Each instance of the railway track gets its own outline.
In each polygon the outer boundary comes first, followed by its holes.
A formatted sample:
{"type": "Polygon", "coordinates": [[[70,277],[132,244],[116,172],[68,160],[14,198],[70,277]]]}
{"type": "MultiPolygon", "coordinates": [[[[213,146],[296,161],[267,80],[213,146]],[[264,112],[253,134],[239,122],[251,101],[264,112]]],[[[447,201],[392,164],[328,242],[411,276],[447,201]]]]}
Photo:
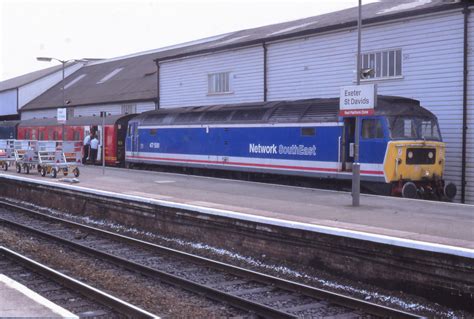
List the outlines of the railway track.
{"type": "Polygon", "coordinates": [[[0,206],[10,209],[0,211],[0,223],[31,232],[69,246],[78,251],[160,280],[218,301],[226,303],[262,317],[281,318],[314,317],[346,318],[361,317],[395,317],[416,318],[420,316],[316,288],[237,267],[121,235],[54,217],[6,202],[0,202],[0,206]]]}
{"type": "Polygon", "coordinates": [[[84,284],[78,281],[4,247],[0,246],[0,272],[41,295],[47,299],[77,315],[81,318],[126,318],[130,317],[151,318],[157,317],[152,314],[90,286],[84,284]]]}

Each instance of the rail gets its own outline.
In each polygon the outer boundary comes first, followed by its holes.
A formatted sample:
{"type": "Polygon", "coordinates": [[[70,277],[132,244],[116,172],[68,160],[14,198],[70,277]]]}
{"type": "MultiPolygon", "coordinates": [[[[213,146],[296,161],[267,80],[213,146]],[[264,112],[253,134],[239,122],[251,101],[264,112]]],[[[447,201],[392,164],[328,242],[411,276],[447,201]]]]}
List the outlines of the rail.
{"type": "Polygon", "coordinates": [[[155,244],[55,217],[13,204],[0,201],[0,205],[24,212],[28,217],[22,225],[20,214],[16,213],[10,218],[2,217],[1,221],[61,242],[89,254],[112,262],[126,268],[182,287],[186,289],[255,313],[265,317],[280,318],[292,318],[301,316],[301,311],[306,314],[314,315],[313,311],[319,311],[321,307],[335,308],[342,312],[351,313],[357,316],[368,314],[386,317],[420,318],[419,316],[403,311],[372,303],[298,283],[249,270],[179,251],[155,244]],[[66,232],[58,229],[61,224],[87,234],[87,243],[71,238],[59,237],[76,232],[72,230],[66,232]],[[132,256],[125,257],[118,252],[129,249],[131,245],[134,252],[141,258],[136,259],[132,256]],[[267,303],[256,295],[264,293],[266,299],[280,299],[278,303],[272,304],[267,303]],[[43,226],[32,227],[36,219],[45,220],[43,226]],[[54,224],[55,231],[48,230],[48,223],[54,224]],[[184,265],[185,269],[181,269],[176,265],[184,265]],[[105,247],[101,250],[99,243],[105,247]],[[159,263],[153,263],[157,258],[159,263]]]}

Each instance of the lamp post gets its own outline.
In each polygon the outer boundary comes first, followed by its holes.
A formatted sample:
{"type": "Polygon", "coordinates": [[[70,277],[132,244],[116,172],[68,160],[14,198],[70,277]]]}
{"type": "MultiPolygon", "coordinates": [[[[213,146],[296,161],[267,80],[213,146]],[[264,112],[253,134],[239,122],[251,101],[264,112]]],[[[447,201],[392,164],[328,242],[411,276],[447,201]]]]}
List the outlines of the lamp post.
{"type": "MultiPolygon", "coordinates": [[[[355,116],[355,127],[354,160],[352,170],[353,170],[352,183],[352,205],[355,207],[360,206],[360,174],[359,151],[360,128],[359,119],[355,116]]],[[[357,86],[360,85],[361,69],[361,35],[362,13],[362,0],[358,0],[358,19],[357,28],[358,32],[357,51],[357,61],[356,66],[357,82],[357,86]]]]}
{"type": "MultiPolygon", "coordinates": [[[[65,76],[65,65],[69,62],[87,62],[87,60],[78,59],[62,60],[52,57],[37,57],[36,59],[37,61],[46,62],[51,62],[52,60],[56,60],[62,64],[62,82],[61,80],[62,86],[62,107],[64,108],[66,107],[65,92],[65,82],[64,84],[65,76]]],[[[64,131],[64,123],[62,126],[62,137],[63,141],[65,140],[64,131]]],[[[67,119],[67,114],[66,117],[67,119]]]]}

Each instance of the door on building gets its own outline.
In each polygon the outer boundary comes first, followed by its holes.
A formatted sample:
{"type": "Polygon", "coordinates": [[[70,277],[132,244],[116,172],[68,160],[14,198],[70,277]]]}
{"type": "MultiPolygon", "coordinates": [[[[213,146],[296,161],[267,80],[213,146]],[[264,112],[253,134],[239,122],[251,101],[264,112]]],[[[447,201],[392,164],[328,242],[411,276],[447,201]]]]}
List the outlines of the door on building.
{"type": "Polygon", "coordinates": [[[355,125],[356,117],[345,117],[344,120],[344,126],[342,143],[342,148],[341,152],[342,156],[341,160],[342,164],[342,171],[352,171],[352,164],[354,161],[354,154],[355,132],[355,125]]]}

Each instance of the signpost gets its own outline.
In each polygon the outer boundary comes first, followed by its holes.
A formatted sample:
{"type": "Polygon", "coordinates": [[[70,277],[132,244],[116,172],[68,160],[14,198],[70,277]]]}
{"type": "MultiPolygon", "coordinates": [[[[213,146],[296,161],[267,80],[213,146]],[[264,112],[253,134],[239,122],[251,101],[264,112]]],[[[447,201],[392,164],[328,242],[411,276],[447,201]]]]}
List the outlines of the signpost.
{"type": "MultiPolygon", "coordinates": [[[[345,117],[355,117],[360,116],[373,115],[377,97],[375,84],[367,84],[369,85],[346,86],[340,88],[340,108],[339,115],[345,117]]],[[[355,125],[354,161],[352,167],[352,206],[360,206],[360,174],[359,151],[359,144],[360,128],[359,121],[356,117],[355,125]]]]}
{"type": "Polygon", "coordinates": [[[348,86],[341,87],[340,92],[340,116],[351,116],[372,115],[374,112],[374,107],[376,103],[376,88],[375,84],[370,84],[366,85],[348,86]]]}
{"type": "Polygon", "coordinates": [[[100,116],[102,119],[102,129],[101,140],[102,158],[102,172],[104,176],[105,174],[105,119],[107,115],[107,113],[103,111],[100,112],[100,116]]]}

